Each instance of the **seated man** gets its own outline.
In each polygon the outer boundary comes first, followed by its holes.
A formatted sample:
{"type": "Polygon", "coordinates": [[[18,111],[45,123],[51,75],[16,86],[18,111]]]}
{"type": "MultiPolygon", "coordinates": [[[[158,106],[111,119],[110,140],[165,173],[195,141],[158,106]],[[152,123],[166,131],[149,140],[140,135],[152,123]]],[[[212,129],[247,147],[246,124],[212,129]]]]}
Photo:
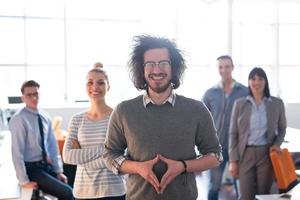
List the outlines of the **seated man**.
{"type": "Polygon", "coordinates": [[[32,80],[23,83],[21,89],[22,95],[22,99],[26,106],[14,114],[9,123],[9,128],[11,132],[12,140],[12,158],[19,184],[23,187],[37,189],[56,197],[60,200],[68,200],[73,199],[72,188],[66,184],[67,180],[66,176],[63,174],[61,158],[59,154],[57,142],[54,135],[49,116],[44,112],[38,109],[39,95],[39,84],[32,80]]]}

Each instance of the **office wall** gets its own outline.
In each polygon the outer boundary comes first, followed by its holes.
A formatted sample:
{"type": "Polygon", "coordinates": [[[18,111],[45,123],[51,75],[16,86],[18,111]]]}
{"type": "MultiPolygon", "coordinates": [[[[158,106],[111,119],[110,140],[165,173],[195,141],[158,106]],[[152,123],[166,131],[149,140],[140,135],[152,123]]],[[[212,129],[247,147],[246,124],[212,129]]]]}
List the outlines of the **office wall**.
{"type": "Polygon", "coordinates": [[[286,106],[287,125],[290,127],[300,129],[300,103],[287,103],[286,106]]]}
{"type": "MultiPolygon", "coordinates": [[[[88,109],[88,107],[82,106],[78,107],[58,108],[43,108],[53,117],[54,117],[58,115],[62,117],[63,119],[61,128],[67,130],[68,124],[70,119],[74,114],[88,109]]],[[[300,129],[300,103],[289,103],[285,105],[287,106],[286,107],[287,125],[290,127],[300,129]]]]}
{"type": "Polygon", "coordinates": [[[60,116],[61,116],[63,120],[62,121],[61,129],[66,130],[67,130],[69,121],[73,115],[77,113],[89,109],[86,107],[70,107],[66,108],[42,108],[49,113],[51,117],[60,116]]]}

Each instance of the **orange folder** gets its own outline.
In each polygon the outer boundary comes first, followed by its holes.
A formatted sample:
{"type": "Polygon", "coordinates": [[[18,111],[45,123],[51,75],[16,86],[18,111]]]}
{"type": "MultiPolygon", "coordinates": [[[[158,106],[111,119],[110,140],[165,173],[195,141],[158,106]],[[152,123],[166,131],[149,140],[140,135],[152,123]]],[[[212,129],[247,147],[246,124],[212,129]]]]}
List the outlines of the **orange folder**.
{"type": "Polygon", "coordinates": [[[62,153],[65,140],[63,139],[59,139],[61,140],[57,140],[58,145],[59,149],[59,152],[62,157],[62,153]]]}
{"type": "Polygon", "coordinates": [[[295,166],[292,158],[290,153],[289,153],[288,149],[284,149],[283,148],[281,153],[277,153],[276,151],[271,151],[270,156],[272,163],[273,168],[275,175],[278,188],[280,193],[286,193],[296,185],[298,184],[297,176],[295,170],[295,166]]]}

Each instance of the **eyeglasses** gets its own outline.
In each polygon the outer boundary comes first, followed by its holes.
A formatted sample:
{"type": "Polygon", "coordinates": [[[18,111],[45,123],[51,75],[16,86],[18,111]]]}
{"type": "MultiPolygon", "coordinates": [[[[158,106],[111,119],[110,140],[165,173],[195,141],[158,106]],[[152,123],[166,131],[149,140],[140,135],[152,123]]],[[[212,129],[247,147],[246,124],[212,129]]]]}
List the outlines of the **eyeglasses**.
{"type": "Polygon", "coordinates": [[[34,97],[38,98],[39,97],[39,93],[37,92],[33,93],[28,93],[23,95],[29,98],[34,98],[34,97]]]}
{"type": "Polygon", "coordinates": [[[168,60],[162,60],[157,62],[151,61],[149,61],[145,62],[143,66],[146,68],[154,68],[157,64],[159,67],[160,68],[166,68],[170,66],[171,64],[172,63],[168,60]]]}

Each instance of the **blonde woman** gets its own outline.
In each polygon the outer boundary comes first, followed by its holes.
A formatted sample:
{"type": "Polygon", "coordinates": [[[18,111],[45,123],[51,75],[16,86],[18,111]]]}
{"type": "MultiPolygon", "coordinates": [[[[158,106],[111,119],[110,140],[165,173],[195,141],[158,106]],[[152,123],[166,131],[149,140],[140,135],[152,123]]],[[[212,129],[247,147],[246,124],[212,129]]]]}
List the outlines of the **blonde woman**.
{"type": "Polygon", "coordinates": [[[113,109],[106,104],[105,97],[110,88],[107,74],[101,67],[95,67],[89,71],[86,78],[86,90],[91,102],[90,108],[87,111],[76,114],[72,118],[69,125],[69,135],[66,140],[63,151],[63,158],[66,163],[78,165],[75,178],[73,193],[76,199],[122,200],[125,200],[125,185],[122,177],[115,175],[107,169],[102,159],[102,155],[104,148],[104,143],[108,122],[113,109]]]}

